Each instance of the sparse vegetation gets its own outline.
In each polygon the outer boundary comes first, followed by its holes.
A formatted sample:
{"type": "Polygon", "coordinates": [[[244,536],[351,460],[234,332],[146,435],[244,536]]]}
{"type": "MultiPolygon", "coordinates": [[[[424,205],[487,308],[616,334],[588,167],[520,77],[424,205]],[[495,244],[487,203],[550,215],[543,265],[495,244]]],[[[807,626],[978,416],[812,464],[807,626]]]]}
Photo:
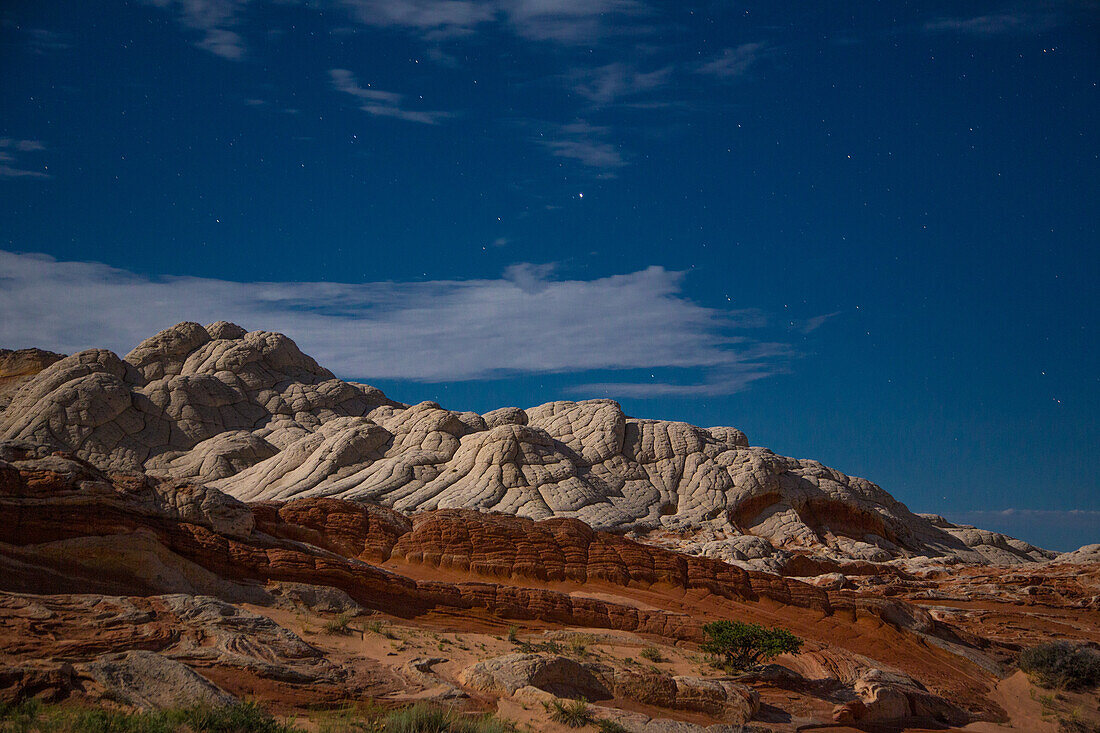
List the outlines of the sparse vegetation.
{"type": "Polygon", "coordinates": [[[247,703],[220,708],[198,707],[151,712],[139,712],[44,705],[32,700],[16,704],[0,704],[0,731],[7,733],[179,733],[194,731],[217,733],[297,733],[299,729],[280,723],[256,704],[247,703]]]}
{"type": "Polygon", "coordinates": [[[356,616],[353,612],[344,612],[327,621],[323,624],[323,628],[326,633],[336,635],[348,635],[351,631],[350,621],[356,616]]]}
{"type": "Polygon", "coordinates": [[[452,710],[423,703],[419,703],[408,708],[390,713],[385,720],[383,730],[387,733],[507,733],[515,730],[515,726],[490,715],[474,716],[464,716],[452,710]]]}
{"type": "Polygon", "coordinates": [[[569,643],[569,653],[575,656],[582,657],[586,657],[589,653],[586,642],[581,638],[572,638],[569,643]]]}
{"type": "Polygon", "coordinates": [[[1076,717],[1060,718],[1058,719],[1060,733],[1100,733],[1100,725],[1088,722],[1076,717]]]}
{"type": "Polygon", "coordinates": [[[518,626],[513,625],[509,627],[506,639],[509,642],[514,644],[518,643],[518,626]]]}
{"type": "Polygon", "coordinates": [[[652,662],[657,663],[666,661],[660,652],[660,650],[653,646],[647,646],[641,650],[640,655],[643,658],[652,662]]]}
{"type": "MultiPolygon", "coordinates": [[[[0,733],[304,733],[302,728],[281,723],[256,705],[250,703],[221,708],[192,708],[151,712],[137,712],[41,704],[32,700],[16,704],[0,704],[0,733]]],[[[515,733],[515,726],[492,715],[466,715],[447,708],[421,703],[401,710],[385,711],[371,704],[350,707],[322,714],[314,722],[321,733],[355,733],[361,731],[383,731],[387,733],[515,733]]]]}
{"type": "Polygon", "coordinates": [[[585,699],[568,700],[554,699],[547,707],[551,720],[572,728],[581,728],[594,722],[593,716],[585,699]]]}
{"type": "Polygon", "coordinates": [[[749,670],[783,653],[797,653],[804,642],[788,630],[780,628],[767,628],[762,625],[735,621],[719,621],[706,624],[703,628],[705,640],[700,647],[714,658],[713,665],[732,673],[737,673],[749,670]]]}
{"type": "Polygon", "coordinates": [[[1088,646],[1066,642],[1052,642],[1027,649],[1021,653],[1019,660],[1019,668],[1027,673],[1040,685],[1049,688],[1060,688],[1070,690],[1085,690],[1094,688],[1100,685],[1100,652],[1088,646]]]}
{"type": "Polygon", "coordinates": [[[380,620],[375,620],[370,622],[366,626],[366,630],[372,633],[378,634],[388,639],[395,640],[399,638],[389,627],[386,623],[380,620]]]}
{"type": "Polygon", "coordinates": [[[628,733],[628,729],[623,725],[616,721],[608,719],[602,719],[594,721],[598,730],[602,733],[628,733]]]}
{"type": "Polygon", "coordinates": [[[563,650],[561,644],[553,640],[543,642],[533,643],[525,641],[519,641],[521,651],[525,653],[538,653],[540,652],[552,654],[561,654],[563,650]]]}

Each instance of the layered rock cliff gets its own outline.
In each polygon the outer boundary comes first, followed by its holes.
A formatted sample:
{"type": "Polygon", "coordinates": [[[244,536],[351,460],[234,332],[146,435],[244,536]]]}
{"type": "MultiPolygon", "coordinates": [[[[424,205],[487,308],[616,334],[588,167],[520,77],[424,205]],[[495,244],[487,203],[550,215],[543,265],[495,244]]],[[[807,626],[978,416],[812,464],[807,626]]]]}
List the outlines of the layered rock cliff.
{"type": "Polygon", "coordinates": [[[104,470],[137,471],[214,488],[246,502],[330,497],[385,506],[404,513],[464,508],[536,519],[575,518],[591,526],[752,567],[777,570],[795,558],[811,555],[824,562],[883,561],[926,556],[976,563],[1021,563],[1050,559],[1055,555],[1003,535],[956,526],[937,517],[916,515],[871,481],[846,475],[814,461],[783,457],[751,444],[742,432],[732,427],[701,428],[683,423],[627,417],[614,401],[553,402],[527,409],[505,408],[483,414],[447,410],[432,402],[405,406],[368,385],[342,381],[301,352],[289,337],[221,322],[205,326],[185,322],[148,338],[123,358],[97,348],[59,359],[41,358],[37,374],[20,373],[20,384],[0,414],[0,439],[68,450],[104,470]]]}

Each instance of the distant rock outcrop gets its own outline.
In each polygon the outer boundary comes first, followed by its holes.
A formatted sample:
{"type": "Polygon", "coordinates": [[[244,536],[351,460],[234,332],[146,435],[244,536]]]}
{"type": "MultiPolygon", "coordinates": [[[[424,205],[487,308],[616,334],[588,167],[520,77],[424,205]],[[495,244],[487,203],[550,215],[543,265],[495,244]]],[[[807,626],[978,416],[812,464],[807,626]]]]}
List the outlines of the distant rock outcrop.
{"type": "Polygon", "coordinates": [[[49,365],[65,357],[63,355],[35,348],[15,350],[0,349],[0,411],[10,403],[12,397],[20,386],[49,365]]]}
{"type": "Polygon", "coordinates": [[[406,513],[462,507],[532,518],[576,518],[594,528],[622,532],[749,567],[777,569],[794,556],[813,554],[824,562],[883,561],[924,556],[973,562],[1020,563],[1052,559],[1054,554],[992,532],[956,527],[939,518],[917,516],[872,482],[837,472],[815,461],[786,458],[752,445],[741,431],[728,427],[699,428],[685,423],[631,418],[614,401],[553,402],[529,409],[505,408],[482,415],[447,410],[430,401],[411,406],[392,401],[374,387],[340,380],[302,353],[289,337],[219,322],[208,326],[185,322],[147,339],[122,359],[108,350],[89,350],[52,362],[21,384],[0,416],[0,439],[30,442],[72,452],[105,470],[138,471],[204,485],[249,502],[330,497],[380,504],[406,513]]]}

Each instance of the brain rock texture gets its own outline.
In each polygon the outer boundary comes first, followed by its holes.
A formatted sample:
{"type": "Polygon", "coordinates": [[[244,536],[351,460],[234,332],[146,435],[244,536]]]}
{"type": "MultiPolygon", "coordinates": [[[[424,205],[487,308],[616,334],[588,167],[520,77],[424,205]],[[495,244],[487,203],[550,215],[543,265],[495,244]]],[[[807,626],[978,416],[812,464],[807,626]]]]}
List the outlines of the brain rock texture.
{"type": "Polygon", "coordinates": [[[76,454],[108,472],[139,471],[208,486],[245,501],[330,497],[382,505],[408,514],[423,510],[465,508],[537,519],[571,516],[597,529],[627,532],[691,552],[764,568],[793,553],[814,553],[839,560],[879,562],[900,558],[951,556],[969,562],[1019,563],[1048,559],[1052,554],[996,533],[955,526],[939,517],[915,515],[874,483],[840,473],[817,462],[783,457],[750,444],[743,432],[731,427],[700,428],[684,423],[627,417],[615,401],[552,402],[528,409],[504,408],[483,414],[447,410],[430,401],[410,406],[391,400],[376,388],[335,378],[285,336],[220,322],[205,326],[185,322],[150,337],[124,357],[96,348],[58,359],[40,359],[41,370],[21,378],[0,418],[0,440],[43,445],[76,454]]]}

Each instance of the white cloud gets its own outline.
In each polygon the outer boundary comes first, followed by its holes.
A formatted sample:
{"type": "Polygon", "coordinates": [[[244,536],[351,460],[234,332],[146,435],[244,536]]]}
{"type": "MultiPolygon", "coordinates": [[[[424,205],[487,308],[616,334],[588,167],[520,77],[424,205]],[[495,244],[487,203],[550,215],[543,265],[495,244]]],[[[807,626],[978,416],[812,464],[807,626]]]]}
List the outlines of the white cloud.
{"type": "MultiPolygon", "coordinates": [[[[250,283],[190,277],[151,278],[98,263],[58,261],[45,255],[0,252],[0,344],[9,348],[37,346],[69,354],[90,347],[106,347],[122,354],[154,332],[184,320],[206,323],[226,318],[248,328],[285,332],[321,363],[345,378],[433,381],[471,380],[512,374],[583,372],[590,370],[682,369],[703,377],[694,389],[677,386],[681,392],[714,394],[735,391],[748,382],[782,370],[775,362],[787,347],[763,343],[749,337],[764,321],[755,311],[724,311],[696,305],[682,294],[683,274],[658,267],[592,280],[550,280],[550,266],[519,264],[498,279],[363,283],[271,282],[250,283]]],[[[614,385],[618,394],[651,394],[655,386],[620,380],[614,385]]]]}
{"type": "Polygon", "coordinates": [[[376,89],[368,85],[364,87],[360,86],[353,73],[345,69],[330,69],[329,74],[333,88],[362,100],[361,110],[375,116],[389,117],[402,120],[434,125],[445,119],[453,116],[451,112],[424,110],[410,110],[403,107],[404,95],[376,89]]]}
{"type": "Polygon", "coordinates": [[[233,31],[221,28],[211,28],[206,30],[203,37],[197,44],[201,48],[224,58],[234,60],[241,58],[244,54],[244,42],[240,35],[233,31]]]}
{"type": "Polygon", "coordinates": [[[565,125],[554,126],[549,135],[541,135],[535,139],[550,151],[551,155],[578,161],[586,166],[605,170],[618,168],[627,165],[618,146],[605,139],[610,131],[608,127],[592,125],[582,121],[565,125]]]}
{"type": "Polygon", "coordinates": [[[624,20],[634,16],[644,15],[647,11],[642,3],[631,0],[501,0],[501,6],[513,31],[519,36],[534,40],[568,43],[590,42],[608,34],[620,31],[624,28],[624,20]]]}
{"type": "Polygon", "coordinates": [[[998,13],[966,18],[942,18],[926,23],[924,27],[926,31],[939,32],[953,32],[974,35],[988,36],[1014,32],[1029,28],[1029,15],[1010,13],[998,13]]]}
{"type": "Polygon", "coordinates": [[[670,83],[673,70],[671,66],[647,72],[641,72],[631,65],[620,62],[616,62],[595,69],[575,71],[570,77],[574,90],[597,106],[606,106],[619,100],[633,97],[662,89],[670,83]]]}
{"type": "Polygon", "coordinates": [[[492,4],[484,2],[473,2],[465,0],[343,0],[342,4],[349,9],[353,18],[363,25],[381,27],[403,27],[423,32],[431,38],[449,37],[469,34],[479,25],[494,19],[496,12],[492,4]]]}
{"type": "Polygon", "coordinates": [[[698,72],[725,79],[733,79],[745,75],[751,67],[759,61],[767,52],[767,44],[760,42],[742,44],[734,48],[727,48],[716,58],[699,67],[698,72]]]}
{"type": "Polygon", "coordinates": [[[10,138],[0,138],[0,179],[45,179],[51,177],[46,171],[46,166],[31,167],[25,159],[25,153],[35,153],[45,150],[45,146],[40,141],[10,138]]]}
{"type": "Polygon", "coordinates": [[[45,29],[26,29],[27,43],[30,50],[35,54],[42,55],[52,52],[66,50],[71,48],[67,35],[45,29]]]}
{"type": "Polygon", "coordinates": [[[195,45],[223,58],[234,60],[239,60],[245,56],[245,40],[232,29],[239,24],[241,15],[249,0],[144,0],[147,4],[174,11],[178,20],[185,28],[200,32],[201,36],[195,45]]]}
{"type": "Polygon", "coordinates": [[[829,313],[811,317],[795,324],[796,328],[803,334],[809,334],[821,327],[825,322],[834,317],[841,314],[841,310],[829,313]]]}

